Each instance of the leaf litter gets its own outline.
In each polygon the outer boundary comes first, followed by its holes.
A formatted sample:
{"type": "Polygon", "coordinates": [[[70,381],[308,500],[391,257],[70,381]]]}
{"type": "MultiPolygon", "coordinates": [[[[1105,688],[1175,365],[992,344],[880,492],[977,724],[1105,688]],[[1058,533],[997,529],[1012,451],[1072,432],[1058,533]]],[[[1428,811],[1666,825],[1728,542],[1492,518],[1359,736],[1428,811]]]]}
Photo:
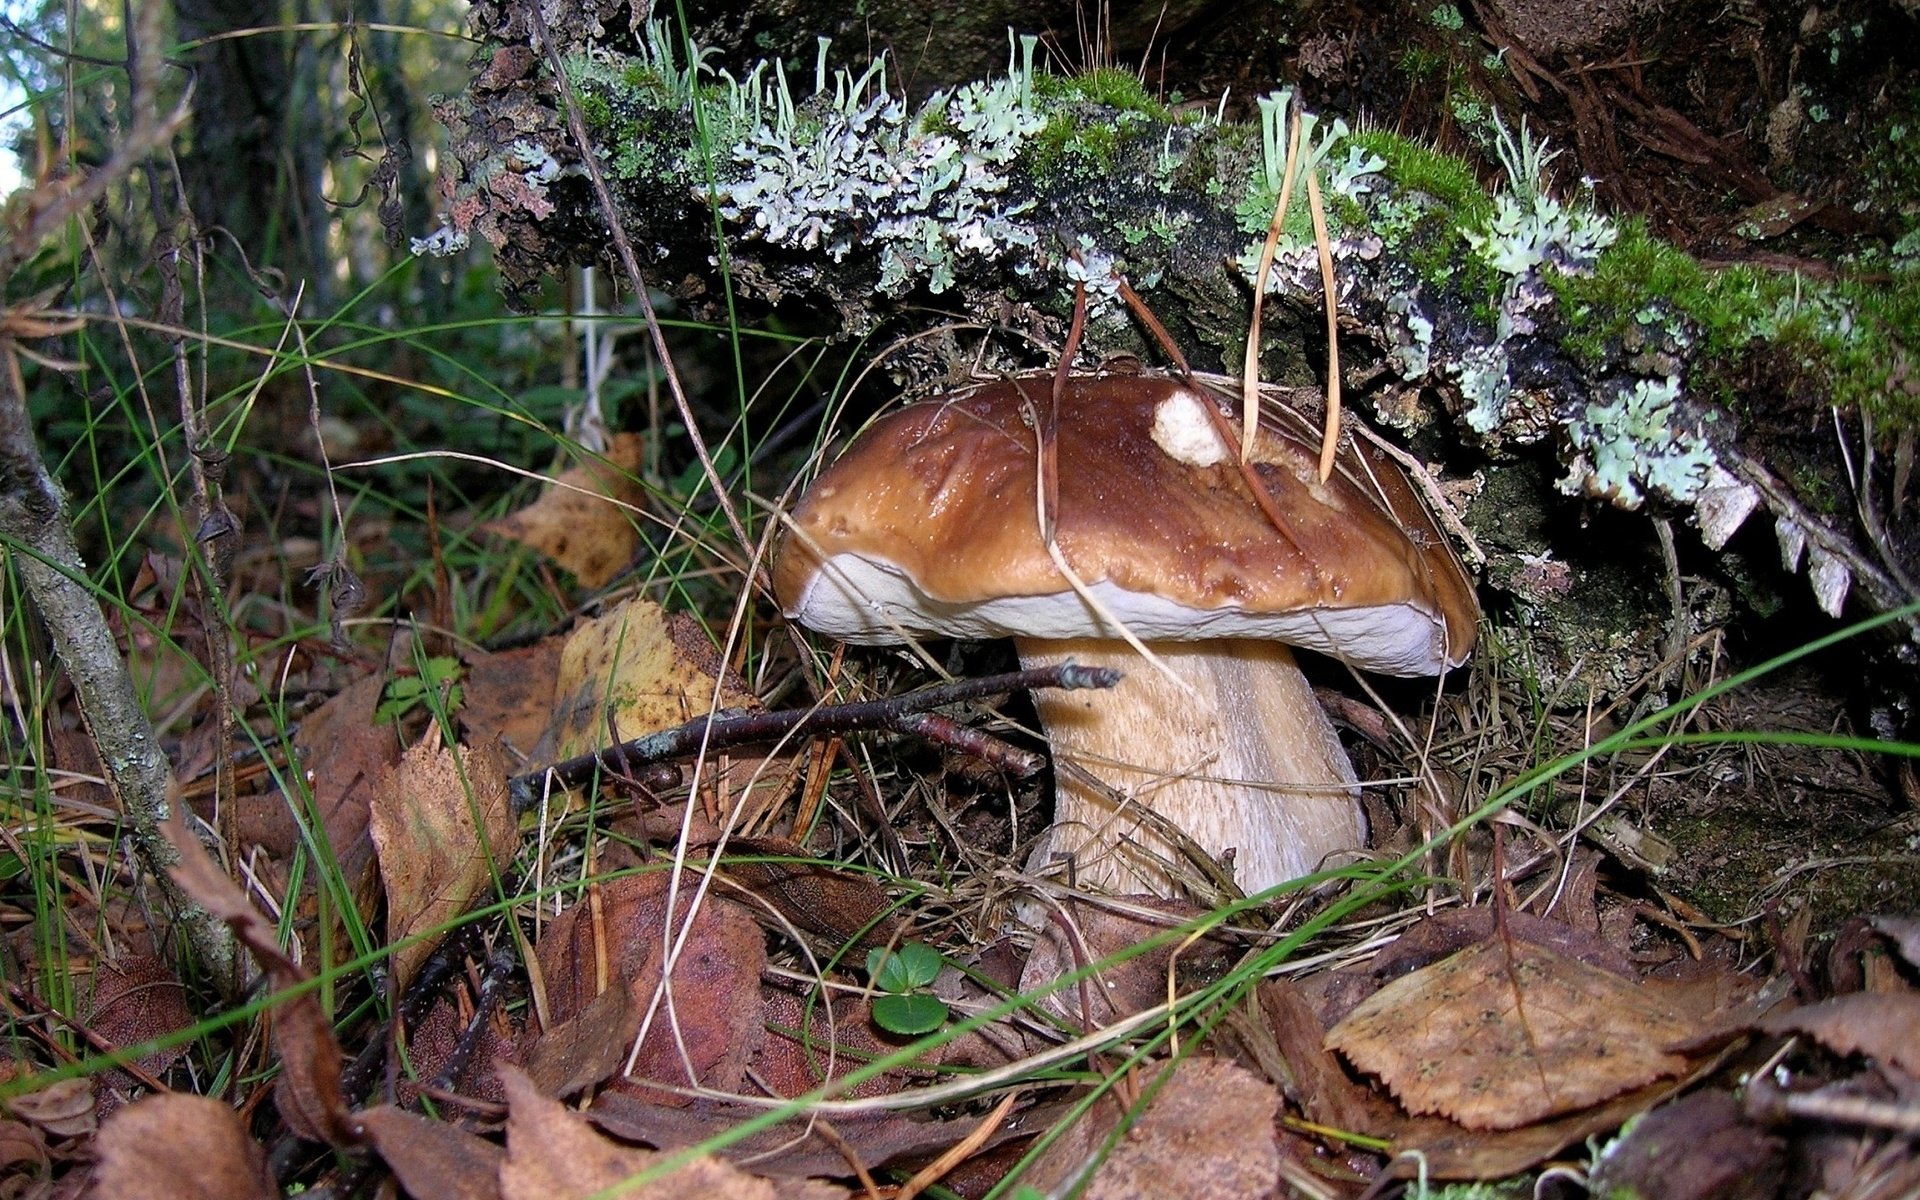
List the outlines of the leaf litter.
{"type": "MultiPolygon", "coordinates": [[[[775,832],[799,783],[805,747],[732,749],[702,764],[699,794],[655,774],[560,798],[537,829],[509,801],[508,762],[541,764],[722,710],[764,710],[692,618],[633,597],[525,647],[465,652],[457,747],[413,719],[375,721],[387,679],[367,674],[303,717],[292,748],[313,804],[254,794],[248,885],[289,914],[280,931],[194,846],[182,871],[189,890],[239,931],[270,989],[274,1108],[285,1131],[378,1159],[411,1196],[590,1196],[643,1172],[671,1172],[624,1194],[841,1195],[891,1169],[910,1193],[938,1178],[975,1195],[1022,1161],[1027,1185],[1076,1181],[1090,1197],[1302,1194],[1352,1197],[1385,1174],[1502,1179],[1651,1112],[1610,1150],[1601,1179],[1688,1181],[1676,1200],[1705,1200],[1732,1157],[1771,1154],[1796,1113],[1859,1113],[1862,1093],[1913,1088],[1912,921],[1882,915],[1867,925],[1906,965],[1867,969],[1878,990],[1763,1016],[1753,980],[1711,953],[1687,972],[1648,962],[1631,917],[1596,903],[1593,859],[1583,859],[1555,919],[1478,908],[1406,922],[1369,963],[1266,979],[1220,1003],[1212,1032],[1165,1015],[1221,983],[1262,944],[1259,931],[1171,901],[1063,899],[1030,947],[967,942],[1001,918],[955,875],[906,885],[830,862],[838,818],[775,832]],[[384,1053],[349,1071],[311,968],[337,964],[347,943],[311,890],[288,897],[289,865],[316,834],[352,885],[363,920],[384,912],[391,982],[406,1021],[357,1029],[369,1052],[404,1046],[413,1075],[374,1095],[384,1053]],[[919,938],[936,939],[947,964],[928,990],[957,1022],[1003,1005],[1009,985],[1035,990],[1083,969],[1088,978],[979,1028],[947,1028],[914,1052],[875,1022],[865,964],[919,938]],[[1714,1075],[1734,1054],[1782,1052],[1805,1084],[1770,1114],[1728,1110],[1714,1075]],[[414,981],[447,952],[457,961],[420,1005],[414,981]],[[744,1137],[737,1128],[796,1098],[796,1111],[744,1137]],[[479,938],[442,943],[440,929],[477,918],[479,938]],[[473,915],[498,897],[518,906],[507,921],[473,915]]],[[[244,1084],[229,1101],[160,1092],[92,1124],[133,1076],[15,1095],[0,1128],[0,1159],[43,1181],[85,1153],[100,1195],[172,1194],[154,1181],[194,1163],[209,1197],[277,1195],[244,1084]]],[[[559,488],[505,524],[584,582],[630,561],[632,521],[614,505],[576,526],[559,488]]],[[[103,964],[91,1019],[109,1047],[182,1029],[187,994],[158,958],[128,957],[122,980],[103,964]]],[[[880,809],[870,760],[841,755],[856,797],[826,779],[810,795],[866,813],[880,809]]],[[[1899,1179],[1885,1141],[1859,1136],[1848,1152],[1899,1179]]],[[[154,1051],[139,1068],[172,1075],[178,1052],[154,1051]]],[[[905,841],[922,855],[951,829],[905,841]]]]}
{"type": "Polygon", "coordinates": [[[611,437],[604,458],[585,462],[561,472],[543,488],[539,496],[521,509],[486,525],[485,530],[520,543],[549,558],[571,574],[584,589],[598,590],[631,564],[641,543],[636,522],[646,495],[638,477],[645,455],[645,440],[640,434],[621,432],[611,437]]]}
{"type": "MultiPolygon", "coordinates": [[[[1027,1168],[1026,1180],[1081,1178],[1090,1197],[1258,1195],[1291,1181],[1362,1180],[1381,1168],[1405,1174],[1416,1150],[1432,1178],[1504,1178],[1652,1108],[1713,1067],[1741,1029],[1811,1035],[1838,1054],[1861,1054],[1906,1073],[1902,997],[1872,1017],[1859,1003],[1760,1020],[1746,978],[1711,960],[1683,980],[1649,976],[1607,936],[1522,912],[1469,909],[1411,923],[1367,964],[1266,982],[1195,1059],[1122,1071],[1113,1098],[1096,1103],[1027,1168]],[[1362,1148],[1370,1138],[1400,1157],[1384,1161],[1362,1148]]],[[[700,1146],[766,1111],[745,1099],[806,1096],[900,1045],[875,1025],[867,999],[776,978],[767,945],[798,935],[841,963],[837,975],[855,985],[865,952],[912,936],[894,898],[870,878],[814,860],[807,844],[771,837],[737,838],[707,885],[702,857],[724,844],[707,800],[690,813],[684,801],[615,814],[609,826],[632,839],[602,852],[594,878],[540,925],[529,986],[538,1000],[507,1026],[457,993],[416,1030],[422,1070],[472,1045],[462,1076],[509,1105],[505,1146],[473,1127],[378,1103],[356,1109],[340,1087],[341,1050],[310,989],[276,1006],[273,1025],[281,1118],[301,1136],[372,1149],[412,1196],[587,1195],[660,1165],[663,1153],[700,1146]],[[691,834],[681,873],[647,848],[691,834]]],[[[447,749],[433,730],[388,764],[391,729],[365,736],[377,777],[359,782],[380,861],[391,942],[458,919],[514,861],[517,837],[498,749],[447,749]]],[[[981,1111],[803,1113],[738,1141],[721,1159],[695,1158],[657,1186],[698,1186],[726,1196],[845,1193],[821,1181],[928,1159],[980,1132],[974,1160],[942,1171],[1004,1170],[1038,1126],[1063,1114],[1069,1093],[1016,1106],[1005,1128],[983,1124],[981,1111]]],[[[1091,986],[1059,989],[1037,1010],[1067,1031],[1124,1026],[1222,977],[1248,945],[1242,933],[1219,928],[1136,954],[1131,947],[1206,914],[1172,902],[1066,901],[1022,964],[1029,986],[1092,963],[1091,986]]],[[[572,703],[553,706],[541,742],[591,744],[590,729],[681,720],[725,676],[709,656],[680,657],[671,622],[656,607],[625,605],[550,644],[572,703]]],[[[203,1123],[199,1160],[223,1162],[239,1196],[257,1194],[259,1144],[234,1134],[234,1109],[211,1104],[151,1109],[101,1135],[100,1181],[169,1136],[175,1120],[203,1123]]],[[[1010,1038],[967,1035],[837,1093],[845,1104],[913,1095],[954,1069],[994,1071],[1064,1035],[1029,1021],[1010,1038]]],[[[248,901],[201,854],[184,868],[192,892],[238,927],[277,993],[308,984],[248,901]]],[[[1764,1128],[1738,1123],[1687,1140],[1698,1157],[1747,1136],[1768,1138],[1764,1128]]],[[[401,988],[434,947],[430,938],[395,952],[401,988]]],[[[499,707],[525,732],[540,686],[499,707]]],[[[1672,1158],[1672,1136],[1645,1144],[1672,1158]]],[[[1568,910],[1597,911],[1576,895],[1568,910]]]]}

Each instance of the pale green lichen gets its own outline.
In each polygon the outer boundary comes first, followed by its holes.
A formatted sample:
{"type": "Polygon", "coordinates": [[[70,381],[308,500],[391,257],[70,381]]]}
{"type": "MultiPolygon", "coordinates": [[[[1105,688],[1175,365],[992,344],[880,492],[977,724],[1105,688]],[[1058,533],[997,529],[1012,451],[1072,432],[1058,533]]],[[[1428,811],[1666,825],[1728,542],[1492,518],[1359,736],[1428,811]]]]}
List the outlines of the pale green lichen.
{"type": "Polygon", "coordinates": [[[1618,237],[1614,224],[1585,206],[1568,205],[1544,191],[1545,169],[1555,155],[1543,140],[1536,141],[1523,120],[1517,135],[1493,114],[1491,138],[1508,183],[1481,220],[1462,225],[1461,234],[1474,260],[1501,282],[1491,313],[1493,341],[1455,353],[1442,369],[1455,380],[1464,405],[1462,419],[1474,433],[1526,442],[1546,429],[1540,413],[1513,414],[1508,406],[1514,395],[1507,344],[1516,336],[1535,333],[1535,314],[1552,301],[1542,270],[1552,266],[1561,276],[1590,270],[1599,253],[1618,237]]]}
{"type": "Polygon", "coordinates": [[[1463,419],[1474,432],[1485,435],[1494,431],[1506,417],[1508,400],[1512,392],[1508,357],[1503,341],[1491,344],[1469,347],[1447,366],[1448,373],[1454,376],[1465,405],[1463,419]]]}
{"type": "Polygon", "coordinates": [[[1528,202],[1504,192],[1495,198],[1495,216],[1484,231],[1466,231],[1468,242],[1486,264],[1505,275],[1520,277],[1549,262],[1564,270],[1589,269],[1601,251],[1618,236],[1610,221],[1592,212],[1570,209],[1545,193],[1536,193],[1528,202]]]}
{"type": "Polygon", "coordinates": [[[1590,270],[1599,253],[1616,240],[1619,232],[1613,223],[1589,208],[1566,205],[1543,190],[1546,167],[1557,155],[1543,139],[1536,141],[1523,118],[1516,136],[1494,112],[1492,126],[1495,150],[1508,182],[1508,189],[1494,197],[1494,213],[1485,228],[1464,231],[1469,244],[1486,264],[1507,277],[1521,278],[1549,263],[1568,273],[1590,270]]]}
{"type": "Polygon", "coordinates": [[[1565,493],[1598,496],[1629,510],[1639,507],[1649,492],[1677,502],[1694,502],[1706,485],[1717,462],[1711,446],[1698,430],[1681,425],[1676,405],[1680,392],[1679,379],[1668,377],[1661,380],[1639,379],[1630,387],[1619,387],[1607,401],[1587,404],[1567,425],[1568,438],[1576,453],[1568,473],[1557,485],[1565,493]]]}
{"type": "Polygon", "coordinates": [[[1009,183],[1004,169],[1047,121],[1031,101],[1033,39],[1027,38],[1007,77],[936,94],[910,119],[903,102],[888,94],[880,62],[856,77],[840,69],[827,92],[824,65],[817,69],[815,96],[797,105],[780,70],[770,82],[758,71],[747,81],[763,94],[740,110],[764,116],[729,151],[737,175],[715,189],[721,216],[745,226],[749,236],[789,249],[821,252],[839,262],[864,242],[878,246],[881,292],[898,295],[921,283],[936,294],[953,286],[956,270],[967,260],[1003,257],[1010,248],[1032,249],[1038,236],[1020,217],[1030,204],[1006,205],[999,197],[1009,183]]]}
{"type": "Polygon", "coordinates": [[[1354,200],[1372,188],[1371,179],[1387,164],[1360,145],[1348,145],[1349,129],[1343,118],[1326,121],[1300,104],[1292,88],[1285,88],[1257,97],[1261,126],[1261,163],[1235,213],[1242,229],[1250,234],[1267,231],[1287,178],[1286,162],[1295,119],[1300,128],[1300,151],[1294,165],[1292,200],[1303,217],[1306,211],[1306,174],[1319,171],[1327,181],[1327,191],[1354,200]],[[1349,152],[1329,169],[1322,165],[1333,161],[1333,151],[1344,146],[1349,152]]]}
{"type": "Polygon", "coordinates": [[[1391,338],[1389,357],[1402,379],[1417,380],[1426,376],[1431,365],[1434,324],[1418,308],[1417,293],[1402,292],[1389,300],[1385,306],[1390,319],[1386,328],[1391,338]]]}

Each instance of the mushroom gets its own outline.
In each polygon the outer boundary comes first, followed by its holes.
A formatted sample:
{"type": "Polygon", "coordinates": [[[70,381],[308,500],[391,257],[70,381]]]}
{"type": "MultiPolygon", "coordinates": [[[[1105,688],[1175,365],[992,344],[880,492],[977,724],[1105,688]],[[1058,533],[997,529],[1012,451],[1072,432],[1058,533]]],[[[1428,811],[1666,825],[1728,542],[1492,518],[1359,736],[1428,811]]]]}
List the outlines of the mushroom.
{"type": "Polygon", "coordinates": [[[1318,650],[1361,668],[1398,676],[1434,675],[1462,662],[1473,644],[1478,610],[1469,581],[1401,470],[1376,446],[1345,440],[1334,474],[1321,482],[1317,467],[1320,430],[1289,409],[1267,415],[1251,462],[1273,506],[1262,508],[1226,439],[1231,402],[1196,382],[1149,375],[1069,378],[1054,409],[1049,378],[1001,380],[903,408],[871,424],[799,499],[778,547],[773,588],[788,617],[849,643],[886,644],[924,636],[1014,639],[1023,666],[1046,666],[1066,659],[1124,670],[1116,690],[1039,693],[1035,701],[1057,765],[1055,820],[1036,863],[1071,854],[1077,882],[1113,890],[1175,894],[1183,854],[1156,814],[1225,866],[1248,894],[1314,872],[1330,854],[1364,848],[1365,831],[1354,770],[1288,646],[1318,650]],[[1078,581],[1065,578],[1041,535],[1036,465],[1049,412],[1054,428],[1048,470],[1055,546],[1078,581]],[[1127,636],[1152,651],[1146,662],[1127,636]]]}

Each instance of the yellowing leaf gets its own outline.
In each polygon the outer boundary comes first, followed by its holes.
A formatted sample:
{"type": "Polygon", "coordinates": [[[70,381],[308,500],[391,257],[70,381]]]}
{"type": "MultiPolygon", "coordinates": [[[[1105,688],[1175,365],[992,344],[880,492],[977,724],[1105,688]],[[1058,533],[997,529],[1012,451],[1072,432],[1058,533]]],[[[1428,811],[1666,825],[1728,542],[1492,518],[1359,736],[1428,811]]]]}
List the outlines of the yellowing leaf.
{"type": "Polygon", "coordinates": [[[631,506],[638,506],[645,496],[636,476],[644,454],[644,438],[632,433],[619,433],[612,438],[603,461],[591,461],[562,472],[533,503],[506,517],[487,523],[485,530],[521,543],[551,559],[574,576],[584,589],[597,589],[609,581],[632,560],[640,542],[631,506]]]}
{"type": "MultiPolygon", "coordinates": [[[[554,688],[553,716],[534,756],[537,761],[552,762],[601,749],[614,739],[629,740],[725,709],[758,709],[758,700],[725,671],[709,637],[692,619],[680,614],[668,614],[650,600],[633,599],[596,620],[583,622],[570,634],[561,655],[554,688]]],[[[716,752],[701,769],[701,798],[710,819],[720,823],[723,810],[735,813],[734,827],[748,833],[790,791],[799,769],[790,753],[771,756],[760,750],[716,752]]]]}
{"type": "MultiPolygon", "coordinates": [[[[496,748],[463,749],[458,760],[431,729],[423,741],[406,752],[397,766],[384,774],[371,803],[371,829],[387,894],[389,939],[395,941],[458,917],[516,851],[518,833],[507,798],[505,766],[496,748]]],[[[414,942],[395,951],[394,968],[402,989],[439,939],[414,942]]]]}
{"type": "MultiPolygon", "coordinates": [[[[557,761],[608,745],[610,724],[623,740],[677,725],[713,710],[716,678],[721,672],[717,654],[699,628],[684,617],[669,617],[657,603],[634,598],[595,620],[585,621],[572,632],[562,652],[556,681],[554,717],[541,744],[543,761],[557,761]]],[[[755,703],[752,696],[736,686],[719,690],[719,707],[744,707],[755,703]]]]}

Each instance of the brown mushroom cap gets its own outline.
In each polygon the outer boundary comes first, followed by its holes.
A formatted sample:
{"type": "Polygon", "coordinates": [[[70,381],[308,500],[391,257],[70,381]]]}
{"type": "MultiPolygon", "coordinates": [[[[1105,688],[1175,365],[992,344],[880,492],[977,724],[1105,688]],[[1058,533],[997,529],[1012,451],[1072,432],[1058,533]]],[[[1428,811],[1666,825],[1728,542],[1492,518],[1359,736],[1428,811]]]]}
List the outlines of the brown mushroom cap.
{"type": "MultiPolygon", "coordinates": [[[[1055,538],[1064,558],[1109,611],[1142,641],[1266,637],[1338,656],[1360,667],[1396,675],[1437,674],[1465,659],[1474,641],[1477,607],[1467,577],[1399,468],[1377,447],[1346,438],[1331,479],[1317,479],[1319,427],[1285,411],[1264,418],[1254,468],[1284,515],[1285,533],[1262,511],[1199,404],[1231,411],[1225,398],[1164,376],[1104,376],[1069,380],[1057,411],[1055,538]]],[[[845,641],[885,644],[913,636],[1121,637],[1069,584],[1046,552],[1035,503],[1037,427],[1050,409],[1051,378],[1033,377],[993,383],[898,410],[870,425],[804,495],[785,532],[774,572],[775,592],[790,618],[845,641]]]]}

